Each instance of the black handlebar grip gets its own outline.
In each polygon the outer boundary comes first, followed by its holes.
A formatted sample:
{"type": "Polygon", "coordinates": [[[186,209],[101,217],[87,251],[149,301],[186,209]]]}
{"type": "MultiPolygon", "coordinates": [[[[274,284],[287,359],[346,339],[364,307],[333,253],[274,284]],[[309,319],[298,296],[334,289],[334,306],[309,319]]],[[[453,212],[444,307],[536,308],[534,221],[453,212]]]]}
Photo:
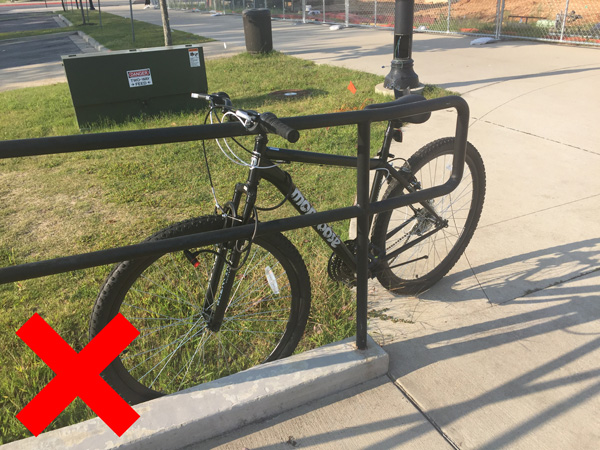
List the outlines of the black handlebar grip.
{"type": "Polygon", "coordinates": [[[291,143],[296,143],[299,139],[300,135],[298,131],[285,124],[278,119],[273,113],[267,112],[260,115],[261,122],[266,125],[268,130],[274,132],[280,136],[287,140],[291,143]]]}

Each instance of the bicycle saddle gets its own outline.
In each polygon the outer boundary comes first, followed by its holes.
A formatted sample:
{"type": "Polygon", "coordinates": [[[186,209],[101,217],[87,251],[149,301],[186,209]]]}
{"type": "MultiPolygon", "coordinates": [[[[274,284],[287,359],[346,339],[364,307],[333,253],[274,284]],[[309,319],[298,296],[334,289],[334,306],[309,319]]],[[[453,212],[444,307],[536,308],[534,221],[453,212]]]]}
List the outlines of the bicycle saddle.
{"type": "MultiPolygon", "coordinates": [[[[401,97],[393,101],[389,102],[368,105],[363,109],[376,109],[390,107],[412,103],[418,102],[427,100],[421,95],[415,94],[411,94],[406,96],[401,97]]],[[[420,124],[426,122],[431,116],[431,112],[428,112],[420,114],[401,118],[400,120],[407,123],[420,124]]]]}

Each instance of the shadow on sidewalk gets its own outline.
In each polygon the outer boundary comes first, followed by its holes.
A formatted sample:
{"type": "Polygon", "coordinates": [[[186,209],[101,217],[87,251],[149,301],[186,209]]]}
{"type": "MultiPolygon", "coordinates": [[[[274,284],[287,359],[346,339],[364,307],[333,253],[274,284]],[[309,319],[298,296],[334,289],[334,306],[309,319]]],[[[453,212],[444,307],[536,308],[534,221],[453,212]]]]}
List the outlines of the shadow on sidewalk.
{"type": "MultiPolygon", "coordinates": [[[[526,253],[484,264],[450,274],[428,291],[418,295],[418,299],[448,302],[457,302],[482,298],[482,289],[490,304],[501,304],[570,280],[593,271],[600,269],[600,238],[595,238],[526,253]],[[466,282],[473,274],[476,278],[475,284],[466,282]]],[[[600,296],[600,287],[595,293],[600,296]]]]}
{"type": "MultiPolygon", "coordinates": [[[[594,448],[594,405],[600,404],[600,364],[596,356],[600,348],[600,278],[597,247],[600,239],[593,239],[525,254],[477,267],[477,271],[484,272],[527,260],[539,262],[516,275],[526,279],[545,267],[567,265],[575,259],[580,263],[570,272],[573,277],[581,273],[582,265],[588,269],[588,279],[597,280],[573,286],[554,285],[552,289],[533,292],[509,303],[478,311],[473,316],[458,320],[455,328],[450,320],[445,325],[427,327],[426,334],[383,345],[391,357],[390,375],[416,404],[445,405],[440,407],[419,406],[432,424],[456,442],[459,447],[485,449],[510,448],[518,443],[521,447],[531,441],[560,443],[564,433],[560,425],[547,434],[549,425],[583,407],[576,415],[591,417],[587,424],[582,424],[581,448],[594,448]],[[473,434],[463,427],[485,414],[486,420],[497,420],[507,413],[507,402],[524,400],[522,409],[501,422],[473,434]],[[448,371],[452,364],[463,366],[465,373],[470,373],[476,381],[463,379],[464,373],[448,371]],[[471,393],[462,386],[459,394],[453,393],[455,383],[477,386],[471,393]],[[422,385],[417,392],[404,384],[406,380],[422,385]],[[477,439],[478,443],[461,441],[466,436],[477,439]],[[532,355],[532,361],[522,361],[523,353],[532,355]]],[[[394,417],[384,416],[379,420],[372,420],[378,414],[365,414],[365,423],[358,426],[352,422],[352,411],[347,422],[334,426],[322,424],[298,440],[298,445],[315,445],[333,449],[336,441],[381,432],[381,441],[362,448],[379,449],[419,446],[419,440],[432,431],[431,424],[423,421],[421,414],[391,413],[394,417]]],[[[222,438],[218,443],[226,448],[238,448],[246,436],[264,429],[274,429],[283,433],[294,429],[294,421],[313,421],[315,416],[326,414],[326,406],[336,404],[346,412],[356,399],[356,408],[360,411],[361,405],[356,396],[369,393],[373,386],[367,383],[358,387],[296,409],[269,421],[222,438]]],[[[272,450],[288,448],[283,441],[250,447],[254,450],[272,450]]],[[[499,289],[511,280],[497,279],[494,288],[499,289]]],[[[469,274],[455,273],[455,280],[469,274]]],[[[570,420],[558,424],[572,424],[572,415],[570,420]]]]}
{"type": "MultiPolygon", "coordinates": [[[[385,350],[397,357],[390,370],[394,378],[399,380],[429,366],[469,355],[466,361],[483,361],[483,355],[478,358],[474,354],[487,354],[484,364],[473,366],[473,376],[482,380],[491,367],[495,367],[501,372],[487,375],[491,388],[467,400],[425,412],[443,429],[483,408],[528,396],[543,395],[544,399],[537,410],[524,421],[514,421],[503,426],[503,432],[477,449],[508,448],[511,444],[551,421],[589,402],[588,411],[600,402],[600,364],[594,355],[600,348],[600,326],[594,326],[600,319],[599,282],[588,286],[562,288],[558,287],[518,299],[510,304],[511,315],[429,334],[384,346],[385,350]],[[508,358],[518,367],[535,365],[535,361],[523,361],[519,356],[523,355],[522,347],[537,360],[541,359],[545,362],[502,384],[497,383],[510,377],[501,369],[508,358]],[[565,397],[564,390],[570,388],[575,394],[565,397]],[[514,314],[515,306],[522,306],[523,312],[514,314]],[[557,332],[571,335],[558,340],[557,332]],[[494,353],[483,353],[488,350],[504,348],[494,353]],[[547,304],[532,310],[531,305],[547,304]],[[560,394],[555,396],[554,389],[561,389],[560,394]],[[516,349],[514,359],[509,355],[516,349]]],[[[438,381],[452,384],[458,381],[454,373],[438,381]]],[[[600,271],[589,275],[600,279],[600,271]]],[[[439,368],[428,374],[440,374],[439,368]]],[[[448,398],[454,396],[441,393],[448,398]]]]}
{"type": "MultiPolygon", "coordinates": [[[[379,398],[375,391],[390,382],[389,378],[382,377],[281,414],[262,423],[250,425],[235,432],[190,447],[184,450],[196,450],[201,448],[236,449],[250,448],[252,450],[283,450],[293,448],[341,448],[382,449],[397,448],[405,445],[409,448],[424,448],[418,441],[426,434],[431,435],[433,428],[420,412],[411,408],[406,409],[401,413],[389,410],[378,411],[371,399],[379,398]],[[376,441],[381,440],[374,445],[364,445],[369,441],[376,441]],[[372,437],[366,440],[360,438],[368,435],[372,437]],[[365,407],[375,407],[366,412],[365,407]],[[411,441],[417,443],[414,447],[410,445],[411,441]],[[406,410],[412,410],[408,415],[406,410]],[[292,438],[294,443],[289,443],[292,438]]],[[[402,394],[396,391],[400,399],[402,394]]]]}
{"type": "Polygon", "coordinates": [[[476,90],[483,86],[484,87],[491,85],[515,80],[534,79],[547,78],[573,74],[584,74],[588,72],[588,76],[596,75],[598,73],[589,73],[600,71],[600,66],[596,65],[591,67],[563,68],[565,69],[553,70],[544,72],[498,77],[474,80],[470,79],[463,82],[457,82],[441,83],[440,86],[449,89],[467,86],[471,88],[463,93],[464,94],[476,90]]]}
{"type": "MultiPolygon", "coordinates": [[[[534,281],[539,287],[530,289],[521,296],[502,302],[492,302],[492,308],[476,308],[462,316],[456,314],[433,324],[421,324],[426,329],[411,337],[382,346],[392,356],[390,374],[403,386],[407,381],[409,393],[430,406],[453,402],[447,406],[427,409],[424,413],[443,430],[461,428],[472,419],[464,419],[471,414],[482,414],[481,409],[493,407],[492,413],[486,411],[486,418],[496,419],[506,413],[506,402],[528,397],[521,406],[525,409],[499,426],[500,432],[479,433],[485,443],[477,449],[508,448],[517,441],[534,433],[544,434],[540,427],[547,427],[548,423],[569,414],[571,418],[564,424],[572,423],[572,417],[593,416],[592,410],[600,405],[600,364],[597,357],[600,347],[600,239],[591,239],[524,254],[475,267],[473,271],[485,282],[460,291],[459,284],[472,275],[471,269],[455,273],[438,286],[421,295],[415,301],[426,300],[444,302],[449,289],[457,289],[452,298],[476,299],[481,297],[481,287],[497,299],[510,284],[534,281]],[[438,390],[432,386],[432,376],[438,378],[437,383],[447,383],[448,388],[461,380],[461,373],[451,373],[458,368],[472,374],[473,380],[464,379],[464,385],[479,388],[470,395],[462,386],[460,395],[438,390]],[[563,285],[564,281],[587,278],[584,283],[563,285]],[[423,386],[417,387],[419,374],[427,374],[423,386]],[[531,410],[533,399],[542,399],[538,408],[531,410]],[[433,396],[438,395],[446,400],[440,401],[433,396]],[[468,399],[456,402],[455,398],[468,399]]],[[[587,440],[594,435],[594,419],[582,427],[587,440]]],[[[590,440],[579,448],[594,448],[590,440]]]]}

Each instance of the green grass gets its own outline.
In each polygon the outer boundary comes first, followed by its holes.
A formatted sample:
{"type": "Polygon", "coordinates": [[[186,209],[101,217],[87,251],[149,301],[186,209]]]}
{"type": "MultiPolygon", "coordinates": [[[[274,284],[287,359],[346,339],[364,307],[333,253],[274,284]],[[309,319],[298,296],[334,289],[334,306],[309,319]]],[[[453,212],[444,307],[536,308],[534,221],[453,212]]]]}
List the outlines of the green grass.
{"type": "MultiPolygon", "coordinates": [[[[164,46],[164,37],[162,28],[145,22],[134,20],[135,44],[132,38],[131,20],[102,11],[102,27],[100,27],[98,11],[86,11],[86,22],[84,26],[80,10],[59,12],[74,25],[69,27],[6,33],[0,33],[0,40],[72,31],[81,31],[92,37],[110,50],[124,50],[134,48],[147,48],[164,46]]],[[[172,45],[194,44],[212,41],[211,39],[178,30],[172,30],[172,45]]]]}
{"type": "MultiPolygon", "coordinates": [[[[211,213],[214,207],[199,142],[0,160],[0,267],[138,242],[159,229],[179,220],[211,213]]],[[[49,368],[16,336],[15,331],[36,311],[78,352],[86,345],[89,314],[100,286],[110,267],[100,267],[0,286],[0,352],[1,356],[0,373],[0,444],[30,435],[14,416],[54,376],[49,368]]],[[[206,62],[210,91],[227,91],[237,107],[273,112],[279,116],[325,113],[362,108],[366,104],[386,101],[384,97],[374,94],[374,87],[383,77],[314,63],[276,53],[256,56],[246,54],[206,62]],[[296,99],[276,99],[268,94],[274,91],[291,88],[309,90],[313,95],[296,99]],[[346,87],[351,80],[358,92],[354,96],[346,87]]],[[[312,282],[312,309],[306,333],[297,351],[305,351],[355,334],[354,295],[350,290],[329,280],[326,271],[330,251],[309,229],[286,233],[306,260],[312,282]]],[[[0,92],[0,138],[4,140],[73,134],[78,132],[67,84],[0,92]]],[[[352,205],[355,193],[355,170],[292,164],[284,167],[318,210],[352,205]]],[[[339,154],[354,155],[356,150],[356,126],[304,131],[295,148],[339,154]]],[[[231,195],[234,182],[245,180],[245,171],[229,163],[212,143],[208,147],[209,160],[219,200],[224,203],[231,195]]],[[[159,117],[140,117],[128,123],[97,128],[95,132],[177,126],[203,123],[205,111],[195,113],[169,114],[159,117]]],[[[77,399],[48,428],[55,429],[93,417],[93,413],[77,399]]],[[[261,206],[279,203],[280,196],[263,181],[258,201],[261,206]]],[[[277,210],[259,215],[262,221],[296,214],[287,205],[277,210]]],[[[383,131],[382,124],[373,124],[373,155],[383,131]]],[[[348,223],[334,223],[334,228],[343,238],[347,237],[348,223]]],[[[428,95],[437,96],[445,92],[428,87],[428,95]]],[[[279,138],[273,138],[273,145],[284,145],[279,138]]]]}
{"type": "MultiPolygon", "coordinates": [[[[159,47],[165,45],[162,27],[139,21],[134,20],[135,43],[132,42],[132,32],[130,19],[110,14],[102,13],[102,27],[100,27],[98,11],[89,11],[89,23],[83,25],[80,11],[69,11],[62,13],[64,17],[71,21],[77,29],[84,32],[111,50],[121,50],[133,48],[144,48],[159,47]]],[[[172,45],[193,44],[207,42],[213,40],[194,34],[172,29],[172,45]]]]}

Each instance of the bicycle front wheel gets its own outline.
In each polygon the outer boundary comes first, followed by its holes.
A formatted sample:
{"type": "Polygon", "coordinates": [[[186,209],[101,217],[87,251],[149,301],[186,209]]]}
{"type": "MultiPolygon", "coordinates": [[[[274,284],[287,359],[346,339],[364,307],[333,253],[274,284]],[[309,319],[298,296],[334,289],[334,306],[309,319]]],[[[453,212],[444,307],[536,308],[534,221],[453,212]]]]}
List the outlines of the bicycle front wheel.
{"type": "MultiPolygon", "coordinates": [[[[94,306],[90,324],[90,338],[95,336],[120,311],[141,333],[114,362],[103,371],[102,376],[127,402],[135,404],[223,377],[262,363],[291,355],[303,334],[310,307],[310,280],[304,263],[296,248],[282,235],[277,233],[255,238],[244,265],[237,271],[223,322],[218,331],[209,330],[203,305],[211,271],[216,257],[217,246],[189,249],[196,256],[197,264],[190,261],[182,251],[125,262],[115,267],[105,282],[94,306]]],[[[217,216],[207,216],[179,223],[155,234],[148,240],[156,240],[222,229],[225,220],[217,216]]]]}
{"type": "MultiPolygon", "coordinates": [[[[373,226],[372,243],[380,251],[382,259],[376,274],[379,281],[386,289],[403,294],[417,294],[428,289],[443,277],[456,264],[472,237],[480,217],[485,195],[485,171],[482,159],[475,147],[468,143],[463,177],[458,187],[448,195],[432,199],[428,203],[442,219],[448,221],[446,226],[422,240],[423,236],[435,229],[435,222],[431,214],[419,204],[411,205],[384,212],[377,215],[373,226]],[[407,248],[392,259],[386,257],[402,247],[407,248]],[[418,241],[414,246],[410,246],[414,241],[418,241]]],[[[415,185],[419,190],[441,185],[448,180],[452,169],[454,138],[445,138],[430,143],[423,147],[407,161],[416,179],[415,185]]],[[[396,180],[392,180],[385,193],[383,199],[404,195],[404,188],[396,180]]]]}

